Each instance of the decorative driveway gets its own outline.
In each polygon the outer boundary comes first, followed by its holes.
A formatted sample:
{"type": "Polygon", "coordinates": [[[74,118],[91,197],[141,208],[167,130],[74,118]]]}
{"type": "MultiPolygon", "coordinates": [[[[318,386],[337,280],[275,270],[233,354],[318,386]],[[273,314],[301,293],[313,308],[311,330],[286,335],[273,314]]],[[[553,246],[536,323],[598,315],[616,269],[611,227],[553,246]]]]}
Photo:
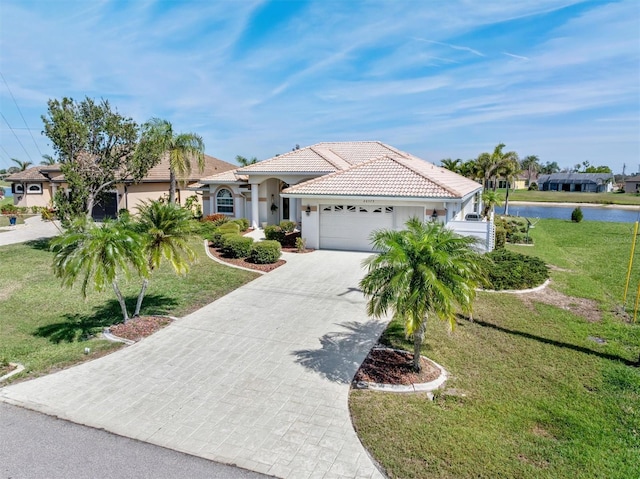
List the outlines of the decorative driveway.
{"type": "Polygon", "coordinates": [[[115,433],[217,461],[285,478],[366,478],[381,477],[352,428],[348,407],[350,380],[387,323],[366,317],[365,301],[357,285],[364,272],[360,265],[367,253],[319,251],[308,254],[287,254],[288,263],[176,322],[143,341],[112,354],[59,372],[0,389],[0,400],[115,433]]]}

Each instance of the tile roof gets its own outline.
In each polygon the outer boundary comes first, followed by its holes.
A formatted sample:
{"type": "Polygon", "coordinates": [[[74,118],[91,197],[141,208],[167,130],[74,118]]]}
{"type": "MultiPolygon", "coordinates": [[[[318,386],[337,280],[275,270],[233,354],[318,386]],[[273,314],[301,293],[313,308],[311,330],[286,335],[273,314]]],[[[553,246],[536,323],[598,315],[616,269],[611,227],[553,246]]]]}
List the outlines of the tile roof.
{"type": "Polygon", "coordinates": [[[296,150],[241,168],[240,173],[268,173],[316,173],[321,174],[344,170],[354,165],[388,154],[397,154],[401,152],[389,146],[377,141],[360,141],[356,142],[324,142],[296,150]]]}
{"type": "Polygon", "coordinates": [[[336,172],[292,186],[284,190],[283,194],[306,195],[351,196],[419,197],[424,198],[461,198],[477,190],[481,189],[481,185],[472,180],[408,154],[397,152],[354,165],[350,169],[336,172]]]}
{"type": "Polygon", "coordinates": [[[42,174],[41,170],[48,168],[44,166],[34,166],[23,171],[17,172],[12,174],[5,178],[5,180],[10,182],[31,181],[46,181],[49,179],[44,175],[42,174]]]}
{"type": "Polygon", "coordinates": [[[200,178],[200,182],[204,184],[222,183],[239,182],[237,181],[244,182],[248,181],[248,176],[244,175],[238,173],[238,168],[234,168],[236,169],[226,171],[213,175],[205,177],[200,178]]]}

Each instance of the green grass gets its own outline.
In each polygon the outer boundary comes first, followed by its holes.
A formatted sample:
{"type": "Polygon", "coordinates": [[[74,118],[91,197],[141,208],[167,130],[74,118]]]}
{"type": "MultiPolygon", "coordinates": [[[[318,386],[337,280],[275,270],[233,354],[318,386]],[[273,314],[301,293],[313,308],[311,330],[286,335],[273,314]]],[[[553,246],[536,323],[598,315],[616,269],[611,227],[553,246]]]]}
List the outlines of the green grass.
{"type": "MultiPolygon", "coordinates": [[[[85,347],[91,347],[93,355],[120,348],[120,344],[97,339],[91,335],[123,319],[112,289],[99,293],[91,291],[85,301],[78,285],[72,289],[63,288],[51,271],[52,254],[48,249],[48,240],[0,247],[0,358],[25,364],[27,375],[40,375],[87,359],[83,352],[85,347]]],[[[253,273],[227,267],[212,261],[205,256],[201,243],[197,242],[193,245],[198,253],[198,263],[194,264],[186,277],[178,277],[165,265],[151,277],[141,314],[162,314],[181,316],[193,311],[224,295],[257,276],[253,273]]],[[[131,312],[134,308],[140,284],[139,280],[121,284],[131,312]]]]}
{"type": "MultiPolygon", "coordinates": [[[[510,190],[509,195],[509,201],[551,202],[578,203],[612,204],[616,205],[640,205],[640,195],[636,194],[608,193],[593,193],[542,191],[529,191],[525,189],[510,190]]],[[[504,198],[505,189],[501,189],[502,197],[504,198]]]]}
{"type": "MultiPolygon", "coordinates": [[[[640,324],[630,324],[619,315],[632,233],[628,224],[595,222],[577,224],[559,220],[541,220],[532,232],[536,247],[510,246],[512,250],[539,256],[551,264],[569,270],[552,272],[553,287],[566,294],[596,300],[604,314],[600,322],[591,322],[566,310],[541,303],[528,306],[516,295],[481,293],[475,307],[474,324],[462,319],[453,333],[449,333],[445,324],[435,321],[429,323],[424,354],[443,365],[453,376],[445,386],[465,392],[466,398],[439,394],[433,402],[422,395],[398,395],[354,390],[349,398],[353,421],[364,444],[393,477],[410,478],[640,478],[640,368],[632,365],[640,355],[640,324]],[[589,340],[589,335],[604,338],[607,342],[604,346],[589,340]]],[[[395,347],[412,348],[405,340],[401,325],[392,321],[382,340],[395,347]]],[[[632,281],[631,304],[640,278],[640,260],[638,256],[632,281]]]]}

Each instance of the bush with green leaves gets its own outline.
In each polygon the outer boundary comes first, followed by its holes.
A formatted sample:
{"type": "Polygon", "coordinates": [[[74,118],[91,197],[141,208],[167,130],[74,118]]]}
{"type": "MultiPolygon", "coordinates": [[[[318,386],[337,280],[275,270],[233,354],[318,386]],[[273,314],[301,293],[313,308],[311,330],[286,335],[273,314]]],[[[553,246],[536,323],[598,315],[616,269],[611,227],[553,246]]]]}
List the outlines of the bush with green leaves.
{"type": "Polygon", "coordinates": [[[505,238],[505,242],[515,244],[531,244],[532,242],[531,238],[526,235],[527,231],[527,221],[525,218],[508,216],[502,216],[496,218],[494,222],[496,229],[496,248],[503,247],[504,243],[502,242],[502,238],[498,238],[498,230],[504,230],[505,238]]]}
{"type": "Polygon", "coordinates": [[[286,220],[282,220],[279,225],[282,230],[286,233],[290,233],[294,231],[297,225],[297,223],[293,221],[286,220]]]}
{"type": "Polygon", "coordinates": [[[276,225],[267,225],[264,229],[265,239],[271,241],[276,241],[281,244],[284,240],[285,236],[285,233],[280,226],[276,225]]]}
{"type": "Polygon", "coordinates": [[[194,228],[202,238],[212,241],[214,233],[217,231],[217,226],[213,222],[207,221],[198,221],[196,227],[194,228]]]}
{"type": "Polygon", "coordinates": [[[506,229],[502,227],[496,227],[495,232],[495,248],[498,249],[504,248],[506,243],[507,233],[506,229]]]}
{"type": "Polygon", "coordinates": [[[271,240],[266,240],[260,242],[254,243],[252,247],[251,252],[248,258],[249,261],[258,264],[269,264],[277,262],[281,255],[281,246],[279,242],[271,240]]]}
{"type": "Polygon", "coordinates": [[[223,249],[225,248],[228,240],[233,239],[237,237],[241,237],[238,233],[232,232],[222,233],[219,243],[219,247],[223,249]]]}
{"type": "Polygon", "coordinates": [[[229,218],[225,215],[221,213],[216,213],[218,214],[209,215],[204,218],[203,221],[212,222],[215,226],[219,226],[229,221],[229,218]]]}
{"type": "Polygon", "coordinates": [[[230,222],[238,224],[239,227],[241,232],[242,232],[246,231],[249,227],[249,221],[245,218],[240,218],[233,220],[230,222]]]}
{"type": "Polygon", "coordinates": [[[533,256],[529,256],[503,249],[497,249],[483,256],[486,263],[486,271],[489,284],[488,288],[496,290],[513,290],[533,288],[540,285],[549,278],[549,270],[545,263],[540,258],[533,256]]]}
{"type": "Polygon", "coordinates": [[[582,221],[583,219],[583,213],[580,207],[577,207],[572,211],[571,216],[571,221],[574,222],[578,223],[582,221]]]}
{"type": "Polygon", "coordinates": [[[225,238],[222,249],[222,253],[226,256],[232,258],[245,258],[249,256],[254,242],[251,237],[236,235],[231,235],[225,238]]]}
{"type": "Polygon", "coordinates": [[[529,191],[538,191],[539,189],[539,188],[538,184],[534,182],[533,184],[532,182],[528,188],[529,191]]]}
{"type": "Polygon", "coordinates": [[[231,222],[227,222],[229,223],[225,223],[218,227],[218,231],[222,232],[223,234],[228,233],[234,233],[239,234],[240,232],[240,227],[237,223],[231,222]]]}

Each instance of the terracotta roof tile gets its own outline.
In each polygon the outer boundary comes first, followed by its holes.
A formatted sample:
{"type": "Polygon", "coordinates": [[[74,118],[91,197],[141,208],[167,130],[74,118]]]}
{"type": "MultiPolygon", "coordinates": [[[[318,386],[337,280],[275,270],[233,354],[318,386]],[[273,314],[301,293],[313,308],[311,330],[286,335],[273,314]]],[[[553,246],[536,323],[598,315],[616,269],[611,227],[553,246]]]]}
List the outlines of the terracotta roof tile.
{"type": "Polygon", "coordinates": [[[200,178],[200,182],[204,184],[221,183],[238,182],[246,182],[248,179],[247,175],[238,174],[238,168],[226,171],[210,176],[200,178]]]}
{"type": "Polygon", "coordinates": [[[47,177],[42,174],[41,170],[45,169],[45,166],[34,166],[23,171],[17,172],[6,177],[6,181],[12,182],[27,181],[46,181],[47,177]]]}

